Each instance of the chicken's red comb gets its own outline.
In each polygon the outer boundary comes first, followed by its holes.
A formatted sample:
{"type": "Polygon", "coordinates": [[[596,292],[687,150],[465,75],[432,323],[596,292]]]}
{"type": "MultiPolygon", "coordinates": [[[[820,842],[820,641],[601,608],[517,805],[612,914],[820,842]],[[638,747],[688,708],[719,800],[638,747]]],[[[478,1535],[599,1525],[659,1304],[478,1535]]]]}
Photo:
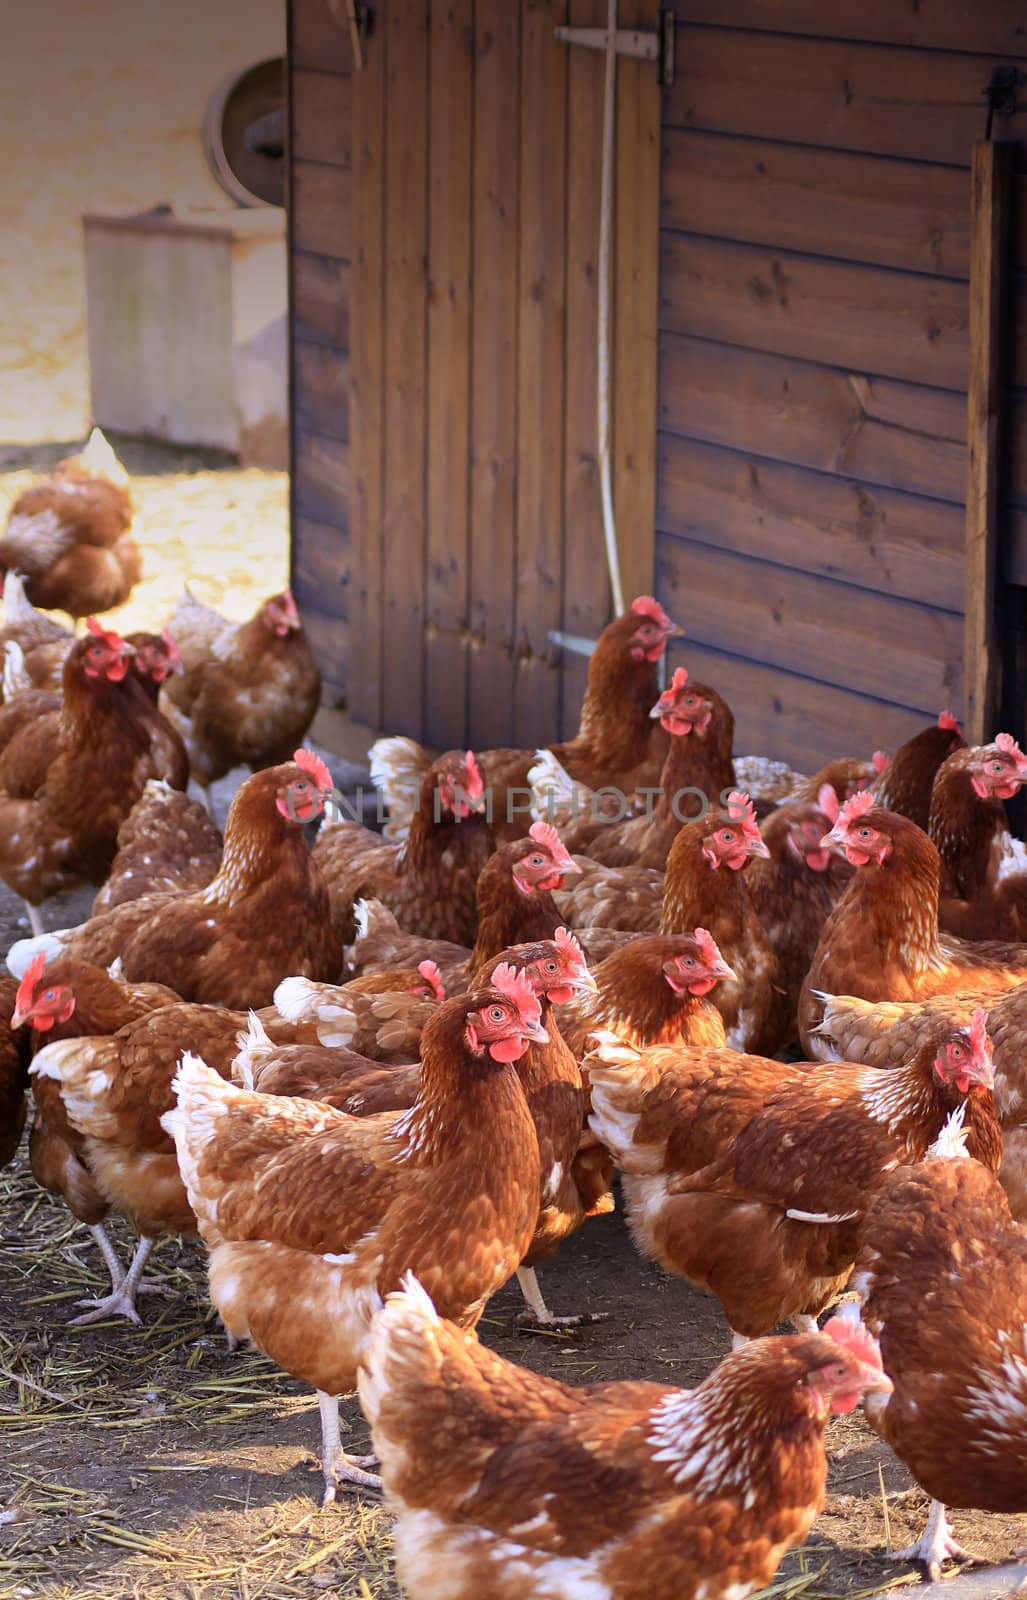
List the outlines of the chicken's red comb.
{"type": "Polygon", "coordinates": [[[180,653],[168,629],[164,628],[160,634],[166,649],[169,662],[174,664],[180,661],[180,653]]]}
{"type": "Polygon", "coordinates": [[[510,963],[501,963],[494,971],[488,985],[514,1002],[522,1021],[533,1027],[537,1027],[541,1019],[541,1007],[537,996],[526,973],[517,971],[510,963]]]}
{"type": "Polygon", "coordinates": [[[326,792],[332,790],[333,782],[330,771],[324,761],[311,750],[304,748],[300,748],[294,752],[294,762],[314,779],[319,789],[326,792]]]}
{"type": "Polygon", "coordinates": [[[837,822],[840,811],[839,799],[836,791],[830,783],[824,783],[819,788],[817,798],[817,804],[821,812],[832,825],[837,822]]]}
{"type": "Polygon", "coordinates": [[[683,692],[688,683],[688,673],[686,667],[680,666],[675,669],[670,682],[663,691],[652,714],[656,715],[656,711],[668,708],[675,702],[677,696],[683,692]]]}
{"type": "Polygon", "coordinates": [[[419,963],[417,971],[430,984],[435,998],[440,1001],[445,999],[446,993],[440,970],[436,962],[432,960],[427,959],[419,963]]]}
{"type": "Polygon", "coordinates": [[[878,750],[873,753],[871,760],[876,772],[880,774],[884,772],[890,763],[890,757],[884,750],[878,750]]]}
{"type": "Polygon", "coordinates": [[[536,843],[545,848],[557,865],[566,865],[572,859],[554,826],[542,821],[534,822],[529,831],[529,837],[536,843]]]}
{"type": "Polygon", "coordinates": [[[637,615],[647,617],[664,629],[671,629],[675,626],[661,604],[652,596],[643,595],[635,598],[631,604],[631,611],[637,615]]]}
{"type": "Polygon", "coordinates": [[[1004,754],[1012,758],[1020,771],[1027,769],[1027,759],[1014,737],[1010,733],[1000,732],[996,737],[994,742],[996,747],[1004,754]]]}
{"type": "Polygon", "coordinates": [[[465,754],[464,761],[467,781],[466,786],[466,794],[469,800],[479,800],[484,794],[484,783],[480,767],[474,752],[469,750],[465,754]]]}
{"type": "Polygon", "coordinates": [[[578,941],[570,930],[565,927],[558,927],[554,936],[558,948],[568,959],[569,965],[574,969],[580,971],[587,970],[587,960],[578,941]]]}
{"type": "Polygon", "coordinates": [[[298,609],[294,597],[290,588],[286,588],[279,597],[286,615],[291,621],[298,622],[299,618],[298,609]]]}
{"type": "Polygon", "coordinates": [[[830,1339],[848,1354],[865,1365],[883,1372],[883,1365],[879,1344],[861,1320],[836,1314],[825,1325],[821,1331],[824,1336],[830,1339]]]}
{"type": "Polygon", "coordinates": [[[694,931],[694,937],[699,952],[704,962],[708,965],[713,965],[724,960],[716,942],[710,933],[702,927],[696,927],[694,931]]]}
{"type": "Polygon", "coordinates": [[[961,731],[957,718],[950,711],[943,711],[938,718],[937,725],[939,728],[960,733],[961,731]]]}
{"type": "Polygon", "coordinates": [[[867,814],[875,805],[875,798],[870,790],[862,790],[849,797],[841,808],[836,822],[835,827],[843,832],[858,818],[867,814]]]}
{"type": "Polygon", "coordinates": [[[987,1014],[984,1008],[978,1007],[973,1012],[968,1034],[975,1059],[991,1062],[993,1049],[992,1042],[987,1032],[987,1014]]]}
{"type": "Polygon", "coordinates": [[[740,824],[744,836],[752,841],[761,839],[753,802],[745,792],[733,791],[728,798],[727,811],[732,820],[740,824]]]}
{"type": "Polygon", "coordinates": [[[86,619],[89,632],[109,645],[112,650],[121,652],[125,647],[125,641],[115,630],[105,630],[96,616],[91,616],[86,619]]]}
{"type": "Polygon", "coordinates": [[[46,960],[45,954],[41,953],[34,958],[22,977],[17,991],[15,1009],[26,1009],[34,999],[36,986],[40,979],[45,968],[46,960]]]}

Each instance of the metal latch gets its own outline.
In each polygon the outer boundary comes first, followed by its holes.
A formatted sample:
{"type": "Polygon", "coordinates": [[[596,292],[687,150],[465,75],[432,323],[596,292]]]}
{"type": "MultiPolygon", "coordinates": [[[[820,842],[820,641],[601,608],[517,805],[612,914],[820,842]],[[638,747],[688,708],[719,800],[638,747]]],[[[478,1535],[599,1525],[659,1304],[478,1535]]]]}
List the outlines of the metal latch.
{"type": "MultiPolygon", "coordinates": [[[[659,11],[659,25],[656,31],[618,28],[615,33],[615,53],[620,56],[656,62],[659,68],[659,81],[662,87],[670,87],[674,80],[675,46],[675,19],[673,10],[667,6],[659,11]]],[[[607,29],[599,27],[580,27],[561,25],[554,30],[557,41],[605,52],[607,47],[607,29]]]]}

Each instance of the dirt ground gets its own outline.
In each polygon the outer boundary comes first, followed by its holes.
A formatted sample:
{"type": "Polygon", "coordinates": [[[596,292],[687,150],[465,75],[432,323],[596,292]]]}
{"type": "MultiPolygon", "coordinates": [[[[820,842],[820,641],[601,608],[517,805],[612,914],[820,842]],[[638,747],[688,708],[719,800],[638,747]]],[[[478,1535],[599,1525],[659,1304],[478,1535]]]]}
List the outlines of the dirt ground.
{"type": "MultiPolygon", "coordinates": [[[[342,1600],[385,1600],[399,1594],[391,1563],[389,1519],[374,1496],[356,1492],[325,1512],[319,1511],[318,1420],[314,1397],[255,1353],[229,1354],[206,1297],[202,1249],[193,1243],[166,1241],[151,1260],[159,1290],[142,1301],[144,1325],[65,1326],[79,1297],[103,1291],[102,1270],[90,1240],[59,1203],[39,1194],[23,1157],[0,1178],[0,1423],[4,1440],[0,1477],[0,1595],[20,1600],[136,1596],[155,1600],[309,1600],[328,1591],[342,1600]]],[[[575,1384],[625,1376],[694,1385],[728,1348],[723,1321],[716,1305],[639,1259],[618,1215],[590,1224],[539,1276],[554,1311],[603,1310],[610,1318],[575,1334],[525,1335],[514,1328],[520,1297],[510,1286],[492,1301],[482,1336],[507,1357],[575,1384]]],[[[917,1581],[912,1569],[887,1563],[880,1473],[887,1493],[890,1533],[896,1547],[919,1533],[928,1502],[858,1418],[832,1422],[828,1438],[832,1472],[827,1507],[805,1546],[787,1559],[772,1590],[780,1596],[868,1596],[886,1585],[917,1581]]],[[[1027,1539],[1027,1519],[955,1515],[956,1535],[989,1559],[1000,1562],[1027,1539]]],[[[343,1402],[345,1438],[361,1452],[368,1435],[355,1398],[343,1402]]],[[[132,1244],[126,1227],[116,1229],[123,1255],[132,1244]]]]}
{"type": "MultiPolygon", "coordinates": [[[[0,1600],[77,1600],[129,1596],[155,1600],[308,1600],[329,1593],[341,1600],[389,1600],[399,1594],[391,1560],[390,1522],[375,1496],[354,1493],[326,1512],[319,1511],[318,1418],[314,1397],[255,1353],[229,1354],[206,1295],[203,1250],[192,1242],[164,1241],[150,1262],[157,1289],[141,1302],[143,1323],[68,1328],[76,1300],[105,1289],[105,1276],[91,1239],[62,1206],[35,1187],[24,1150],[0,1185],[0,1600]]],[[[516,1330],[519,1293],[509,1286],[490,1304],[482,1337],[508,1357],[572,1383],[631,1377],[694,1385],[719,1361],[729,1345],[718,1306],[638,1258],[619,1214],[588,1225],[539,1276],[553,1311],[603,1310],[609,1319],[576,1332],[527,1335],[516,1330]]],[[[285,579],[285,480],[280,476],[226,470],[147,449],[124,454],[137,482],[148,578],[119,618],[127,628],[163,617],[186,571],[201,595],[240,617],[285,579]]],[[[916,1572],[883,1559],[887,1539],[897,1548],[920,1533],[928,1501],[858,1417],[832,1422],[828,1437],[831,1471],[827,1507],[805,1546],[788,1557],[768,1594],[856,1599],[917,1582],[916,1572]]],[[[956,1537],[994,1562],[1027,1543],[1027,1519],[954,1514],[956,1537]]],[[[0,951],[26,930],[21,906],[0,887],[0,951]]],[[[50,927],[78,921],[90,898],[80,893],[47,910],[50,927]]],[[[342,1404],[347,1442],[364,1451],[367,1435],[355,1398],[342,1404]]],[[[0,515],[26,463],[0,479],[0,515]]],[[[112,1228],[124,1258],[133,1244],[126,1224],[112,1228]]]]}

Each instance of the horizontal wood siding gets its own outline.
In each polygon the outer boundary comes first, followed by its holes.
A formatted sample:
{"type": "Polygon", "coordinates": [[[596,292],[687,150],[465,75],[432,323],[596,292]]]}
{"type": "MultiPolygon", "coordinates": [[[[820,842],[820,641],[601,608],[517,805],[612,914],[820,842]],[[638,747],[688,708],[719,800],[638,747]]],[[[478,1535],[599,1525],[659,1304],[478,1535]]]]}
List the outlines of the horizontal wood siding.
{"type": "MultiPolygon", "coordinates": [[[[983,86],[999,62],[1027,67],[1027,19],[1011,0],[987,0],[972,11],[953,0],[840,0],[830,8],[801,0],[676,0],[678,78],[663,100],[657,562],[660,597],[687,632],[675,657],[726,692],[737,714],[739,746],[809,766],[836,754],[894,744],[946,705],[962,708],[970,153],[984,126],[983,86]]],[[[1020,149],[1011,250],[1015,307],[1008,344],[1007,492],[1012,508],[1002,559],[1006,575],[1027,574],[1027,168],[1020,149]]],[[[1025,117],[995,118],[994,137],[1021,141],[1025,117]]]]}
{"type": "Polygon", "coordinates": [[[292,517],[291,582],[331,701],[341,702],[346,694],[350,635],[347,587],[350,578],[349,319],[351,236],[351,89],[349,37],[323,0],[288,0],[288,26],[290,305],[292,424],[292,517]]]}

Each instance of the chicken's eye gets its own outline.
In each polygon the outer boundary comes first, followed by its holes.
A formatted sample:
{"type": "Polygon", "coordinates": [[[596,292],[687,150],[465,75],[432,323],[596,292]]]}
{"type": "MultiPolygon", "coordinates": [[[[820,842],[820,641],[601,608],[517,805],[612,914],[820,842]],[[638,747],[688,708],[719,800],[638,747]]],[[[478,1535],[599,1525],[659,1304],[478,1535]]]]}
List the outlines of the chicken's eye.
{"type": "Polygon", "coordinates": [[[490,1020],[496,1023],[502,1022],[505,1017],[505,1012],[500,1006],[492,1006],[489,1011],[489,1016],[490,1020]]]}
{"type": "Polygon", "coordinates": [[[545,969],[547,972],[554,973],[558,971],[559,967],[556,960],[550,959],[545,964],[545,969]]]}
{"type": "Polygon", "coordinates": [[[545,864],[545,858],[540,854],[535,854],[529,858],[529,865],[535,868],[542,868],[545,864]]]}
{"type": "Polygon", "coordinates": [[[990,764],[990,769],[992,773],[999,774],[1005,770],[1004,763],[997,759],[995,759],[990,764]]]}
{"type": "Polygon", "coordinates": [[[957,1061],[963,1059],[964,1053],[963,1047],[958,1044],[953,1044],[950,1051],[952,1059],[957,1061]]]}
{"type": "Polygon", "coordinates": [[[871,841],[875,837],[874,830],[867,826],[863,826],[858,831],[858,836],[864,840],[871,841]]]}
{"type": "Polygon", "coordinates": [[[48,1002],[54,1000],[56,996],[54,989],[49,989],[44,992],[42,999],[48,1002]]]}
{"type": "Polygon", "coordinates": [[[683,957],[681,960],[681,964],[683,968],[693,968],[696,964],[694,957],[683,957]]]}
{"type": "Polygon", "coordinates": [[[736,836],[733,831],[729,829],[724,829],[719,832],[718,837],[722,843],[729,844],[735,842],[736,836]]]}

